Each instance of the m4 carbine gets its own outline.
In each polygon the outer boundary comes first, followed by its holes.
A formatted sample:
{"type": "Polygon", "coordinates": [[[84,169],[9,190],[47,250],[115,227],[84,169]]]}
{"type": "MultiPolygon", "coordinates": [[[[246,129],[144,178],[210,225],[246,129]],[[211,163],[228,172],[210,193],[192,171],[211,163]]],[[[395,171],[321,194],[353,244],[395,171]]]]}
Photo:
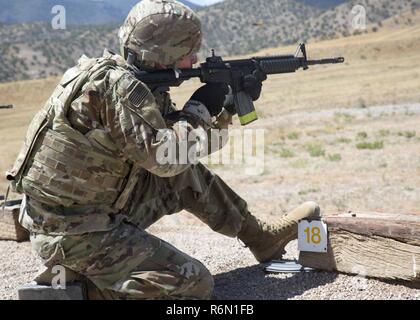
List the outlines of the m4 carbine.
{"type": "Polygon", "coordinates": [[[232,92],[233,102],[241,124],[246,125],[258,118],[254,106],[252,98],[244,91],[244,79],[246,76],[253,75],[256,70],[263,74],[268,75],[294,72],[301,68],[305,70],[312,65],[343,63],[344,59],[343,57],[315,60],[308,60],[306,52],[305,44],[301,43],[295,55],[283,55],[263,57],[256,57],[249,59],[234,60],[224,61],[221,56],[216,56],[213,51],[212,56],[207,58],[198,68],[178,69],[168,69],[152,71],[136,71],[136,78],[152,88],[165,87],[173,87],[178,86],[184,81],[194,78],[199,78],[202,83],[224,83],[230,86],[232,92]]]}

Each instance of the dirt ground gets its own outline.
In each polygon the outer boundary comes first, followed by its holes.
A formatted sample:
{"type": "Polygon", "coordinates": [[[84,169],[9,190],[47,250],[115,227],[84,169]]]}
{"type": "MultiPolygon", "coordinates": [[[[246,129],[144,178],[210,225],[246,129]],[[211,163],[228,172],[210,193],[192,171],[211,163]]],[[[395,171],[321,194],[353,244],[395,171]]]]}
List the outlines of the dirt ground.
{"type": "MultiPolygon", "coordinates": [[[[248,250],[242,247],[236,240],[219,235],[211,231],[206,226],[179,226],[172,217],[166,217],[159,226],[153,227],[150,231],[168,241],[185,252],[197,258],[205,264],[214,276],[215,282],[215,289],[213,299],[279,300],[288,299],[337,299],[341,300],[358,299],[395,299],[420,300],[420,290],[393,283],[387,283],[376,280],[324,272],[317,272],[290,274],[265,274],[262,265],[258,265],[248,250]]],[[[0,245],[0,258],[2,262],[0,266],[0,299],[17,299],[17,287],[31,281],[41,266],[39,261],[32,252],[29,243],[18,244],[14,242],[2,241],[0,245]]],[[[297,258],[298,254],[296,240],[287,247],[288,252],[286,258],[291,259],[297,258]]]]}
{"type": "MultiPolygon", "coordinates": [[[[209,165],[211,169],[224,178],[231,187],[248,202],[251,212],[263,219],[270,220],[305,201],[311,200],[319,202],[323,214],[353,210],[404,213],[420,213],[420,59],[420,28],[417,24],[411,28],[385,31],[374,34],[316,43],[308,46],[309,53],[316,57],[326,57],[332,55],[345,55],[347,63],[340,66],[315,67],[311,70],[290,75],[274,76],[265,83],[262,96],[256,105],[261,119],[245,128],[264,130],[265,148],[256,156],[263,169],[255,176],[246,173],[255,166],[252,161],[234,165],[209,165]]],[[[375,280],[323,272],[274,275],[265,275],[250,253],[235,240],[218,235],[189,214],[181,213],[163,219],[149,230],[200,260],[209,268],[216,280],[215,299],[420,299],[420,290],[375,280]]],[[[52,90],[58,78],[46,79],[0,85],[0,104],[15,104],[14,110],[1,110],[0,120],[0,171],[10,167],[16,155],[30,119],[52,90]]],[[[41,265],[30,249],[30,244],[0,241],[0,299],[16,299],[16,288],[32,278],[41,265]]],[[[198,84],[192,81],[173,91],[175,101],[181,106],[198,84]]],[[[297,258],[296,242],[292,242],[288,248],[288,258],[297,258]]],[[[6,181],[0,180],[0,195],[6,187],[6,181]]],[[[283,52],[292,52],[293,48],[278,48],[283,52]]],[[[253,145],[252,150],[258,150],[258,145],[253,145]]],[[[240,127],[235,119],[235,129],[240,127]]],[[[274,49],[262,53],[274,53],[274,49]]]]}

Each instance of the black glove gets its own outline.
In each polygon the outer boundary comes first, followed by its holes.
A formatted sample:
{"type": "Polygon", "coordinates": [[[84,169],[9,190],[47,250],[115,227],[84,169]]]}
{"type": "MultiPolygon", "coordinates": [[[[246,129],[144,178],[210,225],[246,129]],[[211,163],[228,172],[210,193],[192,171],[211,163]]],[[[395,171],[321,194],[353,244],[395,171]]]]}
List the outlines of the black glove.
{"type": "MultiPolygon", "coordinates": [[[[262,89],[262,82],[267,79],[267,75],[258,68],[252,74],[244,76],[242,80],[242,87],[243,91],[247,93],[251,98],[254,101],[258,100],[260,96],[262,89]]],[[[236,108],[234,104],[231,104],[223,106],[230,114],[235,115],[237,112],[236,108]]]]}
{"type": "Polygon", "coordinates": [[[262,81],[266,81],[267,77],[265,73],[258,69],[256,69],[252,74],[244,76],[243,79],[242,85],[243,89],[252,99],[254,101],[258,100],[260,96],[262,88],[262,81]]]}
{"type": "Polygon", "coordinates": [[[226,96],[229,92],[229,86],[223,83],[211,83],[203,86],[196,90],[190,99],[198,101],[204,104],[207,108],[212,116],[216,116],[221,112],[226,96]]]}
{"type": "Polygon", "coordinates": [[[224,106],[224,107],[231,115],[235,115],[237,113],[236,109],[235,104],[232,104],[228,105],[224,106]]]}

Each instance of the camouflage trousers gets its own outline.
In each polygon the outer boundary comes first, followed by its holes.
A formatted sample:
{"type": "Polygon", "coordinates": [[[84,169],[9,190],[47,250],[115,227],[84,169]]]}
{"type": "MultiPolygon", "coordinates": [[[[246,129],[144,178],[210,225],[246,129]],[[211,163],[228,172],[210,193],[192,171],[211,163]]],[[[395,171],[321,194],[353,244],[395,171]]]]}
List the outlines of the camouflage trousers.
{"type": "Polygon", "coordinates": [[[90,284],[89,297],[95,299],[210,299],[213,289],[213,279],[210,273],[202,263],[182,252],[168,243],[148,233],[144,230],[164,216],[178,212],[184,209],[193,214],[215,231],[234,238],[241,229],[242,223],[248,213],[246,202],[228,187],[225,182],[199,163],[176,177],[161,178],[146,171],[142,172],[137,186],[124,213],[125,217],[124,222],[111,231],[90,233],[74,236],[53,236],[34,234],[31,237],[32,244],[47,266],[61,265],[85,277],[90,284]]]}

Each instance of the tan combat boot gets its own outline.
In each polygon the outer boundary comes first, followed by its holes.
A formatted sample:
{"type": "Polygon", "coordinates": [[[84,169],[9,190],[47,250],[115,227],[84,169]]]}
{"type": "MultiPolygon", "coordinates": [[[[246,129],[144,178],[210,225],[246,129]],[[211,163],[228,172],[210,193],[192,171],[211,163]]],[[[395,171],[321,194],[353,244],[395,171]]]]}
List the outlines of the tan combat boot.
{"type": "Polygon", "coordinates": [[[259,262],[266,262],[275,259],[280,259],[285,252],[284,247],[292,240],[297,239],[298,231],[298,222],[302,219],[316,219],[320,217],[320,210],[318,204],[314,202],[306,202],[301,205],[290,212],[282,216],[274,223],[268,223],[262,222],[250,214],[246,219],[241,230],[238,235],[238,238],[248,247],[259,262]]]}

